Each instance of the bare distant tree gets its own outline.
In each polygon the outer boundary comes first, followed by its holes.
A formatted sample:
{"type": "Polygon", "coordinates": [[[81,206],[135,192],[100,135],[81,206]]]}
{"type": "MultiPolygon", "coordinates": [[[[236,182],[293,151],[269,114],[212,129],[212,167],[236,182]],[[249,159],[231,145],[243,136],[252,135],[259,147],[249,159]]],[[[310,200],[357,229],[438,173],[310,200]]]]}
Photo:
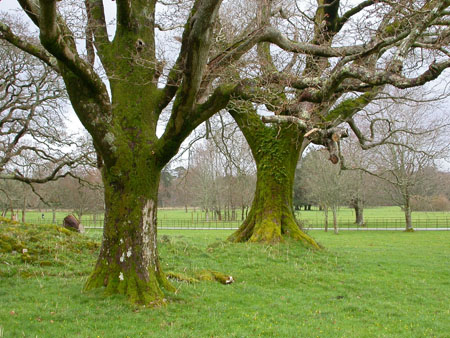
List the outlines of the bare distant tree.
{"type": "Polygon", "coordinates": [[[414,195],[412,199],[411,207],[412,211],[450,211],[450,199],[449,190],[450,186],[449,177],[449,173],[444,171],[447,168],[442,167],[442,163],[438,163],[438,166],[424,168],[419,175],[423,176],[425,179],[419,181],[414,190],[414,195]]]}
{"type": "Polygon", "coordinates": [[[331,210],[333,218],[333,223],[334,233],[338,235],[338,231],[337,211],[339,207],[346,204],[347,190],[346,182],[340,170],[339,166],[334,165],[328,161],[328,157],[323,150],[314,150],[307,154],[302,165],[303,174],[301,179],[303,187],[305,185],[306,192],[310,199],[317,201],[324,211],[324,223],[325,231],[328,231],[328,211],[331,210]]]}
{"type": "Polygon", "coordinates": [[[63,111],[66,96],[61,79],[49,66],[26,53],[0,40],[0,76],[2,80],[0,87],[0,178],[18,180],[25,183],[44,183],[69,174],[70,170],[80,165],[86,165],[89,161],[89,153],[79,152],[82,146],[84,151],[89,151],[86,141],[79,139],[72,135],[63,121],[66,117],[63,111]],[[53,170],[44,172],[41,168],[49,168],[50,164],[53,170]]]}
{"type": "MultiPolygon", "coordinates": [[[[256,170],[254,161],[247,143],[239,128],[232,118],[227,114],[218,113],[210,122],[211,130],[209,135],[215,146],[223,159],[223,164],[224,176],[222,179],[224,182],[224,190],[222,193],[226,193],[226,206],[228,215],[231,209],[231,217],[234,221],[236,217],[235,208],[241,208],[241,219],[243,220],[251,204],[253,198],[255,186],[255,172],[256,170]]],[[[230,218],[230,214],[226,217],[230,218]]]]}
{"type": "Polygon", "coordinates": [[[8,212],[10,213],[10,218],[16,220],[16,215],[14,209],[18,208],[20,207],[22,187],[21,183],[17,181],[9,180],[0,180],[0,193],[1,215],[2,217],[6,217],[8,212]]]}
{"type": "Polygon", "coordinates": [[[219,114],[207,121],[203,130],[197,135],[201,135],[194,144],[189,143],[190,149],[185,149],[190,154],[187,169],[183,168],[175,175],[179,178],[174,181],[176,188],[174,193],[178,195],[178,201],[189,201],[191,206],[200,206],[206,213],[207,219],[236,220],[239,208],[241,218],[244,217],[252,201],[254,190],[254,180],[255,166],[248,146],[238,127],[228,114],[219,114]]]}
{"type": "Polygon", "coordinates": [[[435,167],[436,161],[449,156],[449,141],[447,137],[450,125],[446,122],[447,118],[440,113],[430,114],[432,106],[411,102],[401,103],[393,101],[381,102],[382,110],[378,112],[377,119],[372,120],[371,131],[373,135],[378,134],[379,139],[383,140],[382,144],[366,152],[367,160],[364,171],[381,179],[388,184],[389,188],[385,190],[395,204],[400,206],[405,213],[406,231],[412,231],[411,208],[411,197],[417,193],[417,188],[429,185],[433,178],[426,174],[427,168],[435,167]],[[388,128],[380,126],[387,123],[388,128]]]}
{"type": "Polygon", "coordinates": [[[47,220],[45,221],[53,224],[57,224],[56,214],[57,210],[63,208],[66,201],[66,193],[62,185],[64,180],[60,180],[56,181],[51,181],[37,187],[38,194],[44,199],[41,205],[45,208],[49,208],[52,212],[52,217],[51,221],[47,220]]]}
{"type": "MultiPolygon", "coordinates": [[[[355,223],[359,226],[365,226],[364,215],[364,208],[369,196],[377,193],[376,189],[373,189],[373,178],[368,174],[361,170],[347,170],[343,172],[343,179],[345,180],[346,200],[348,204],[355,211],[355,223]]],[[[344,158],[347,167],[356,168],[365,168],[368,154],[365,153],[360,147],[356,137],[350,137],[341,143],[341,152],[344,158]]]]}
{"type": "Polygon", "coordinates": [[[68,177],[63,180],[62,188],[65,190],[66,201],[65,202],[66,207],[72,209],[80,222],[82,222],[82,218],[85,214],[90,213],[96,215],[99,211],[103,211],[104,200],[103,199],[103,187],[101,183],[101,179],[95,169],[92,169],[87,171],[77,173],[77,178],[68,177]],[[78,179],[82,177],[82,180],[78,179]]]}
{"type": "Polygon", "coordinates": [[[182,166],[178,166],[174,171],[175,172],[176,178],[173,183],[174,183],[174,191],[176,195],[176,200],[175,205],[182,206],[184,207],[186,214],[188,211],[188,206],[192,206],[192,197],[191,190],[192,184],[190,181],[190,177],[188,169],[187,169],[182,166]]]}

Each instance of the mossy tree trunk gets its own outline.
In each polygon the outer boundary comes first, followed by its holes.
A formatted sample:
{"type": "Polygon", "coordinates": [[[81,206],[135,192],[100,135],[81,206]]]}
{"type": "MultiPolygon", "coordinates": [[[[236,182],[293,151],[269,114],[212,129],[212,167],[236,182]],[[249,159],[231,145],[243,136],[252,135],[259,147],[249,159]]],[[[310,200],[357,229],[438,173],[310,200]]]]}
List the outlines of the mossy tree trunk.
{"type": "MultiPolygon", "coordinates": [[[[85,285],[86,290],[104,286],[107,294],[117,293],[126,295],[131,302],[141,304],[159,304],[163,302],[164,296],[162,289],[173,290],[160,268],[156,246],[158,190],[162,168],[167,160],[159,154],[165,145],[156,136],[156,107],[157,87],[141,85],[139,70],[128,66],[128,80],[121,76],[119,80],[111,80],[111,87],[113,104],[110,124],[103,139],[109,146],[105,148],[102,144],[98,148],[103,158],[102,177],[105,189],[105,217],[102,246],[95,268],[85,285]],[[141,112],[148,112],[144,116],[141,112]]],[[[124,63],[116,73],[127,69],[124,63]]]]}
{"type": "Polygon", "coordinates": [[[252,205],[249,213],[245,220],[238,230],[229,237],[230,242],[255,242],[276,243],[282,241],[285,236],[304,242],[309,247],[319,248],[318,244],[308,235],[301,230],[295,219],[292,200],[295,170],[302,146],[303,138],[303,132],[294,125],[265,126],[254,111],[240,112],[234,110],[230,112],[242,131],[250,147],[257,166],[257,177],[256,188],[252,205]]]}
{"type": "MultiPolygon", "coordinates": [[[[160,169],[151,165],[145,170],[135,170],[139,163],[131,162],[126,169],[122,169],[119,173],[112,168],[104,168],[105,202],[106,212],[102,246],[96,266],[86,284],[86,289],[90,289],[103,286],[108,294],[118,293],[126,295],[133,303],[148,304],[157,304],[165,300],[161,287],[172,292],[174,289],[167,280],[160,267],[157,250],[157,196],[160,173],[160,169]]],[[[151,158],[145,159],[135,159],[142,164],[147,162],[152,163],[151,158]]]]}

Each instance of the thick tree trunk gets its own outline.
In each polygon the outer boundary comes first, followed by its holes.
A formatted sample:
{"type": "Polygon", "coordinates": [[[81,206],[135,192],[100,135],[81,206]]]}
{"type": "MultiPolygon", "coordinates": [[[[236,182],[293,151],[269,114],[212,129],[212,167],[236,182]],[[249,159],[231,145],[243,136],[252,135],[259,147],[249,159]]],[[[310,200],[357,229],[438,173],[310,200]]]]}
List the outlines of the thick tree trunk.
{"type": "MultiPolygon", "coordinates": [[[[102,168],[102,175],[105,191],[105,221],[102,245],[96,267],[86,283],[86,289],[104,286],[107,292],[127,295],[133,303],[157,304],[163,301],[161,286],[172,289],[160,269],[156,246],[156,218],[158,185],[162,168],[177,152],[181,144],[197,126],[225,107],[237,89],[237,85],[219,85],[209,96],[208,89],[214,78],[208,64],[212,49],[214,24],[222,1],[196,1],[188,17],[182,37],[182,45],[177,60],[167,75],[165,88],[158,88],[159,80],[165,65],[157,60],[155,42],[155,23],[156,1],[117,1],[117,23],[113,41],[109,40],[104,19],[102,1],[86,1],[89,39],[94,36],[93,42],[109,84],[109,90],[100,75],[94,69],[93,45],[88,41],[88,57],[86,61],[76,52],[76,43],[64,22],[60,21],[54,1],[44,1],[27,11],[40,29],[40,40],[44,48],[56,58],[58,71],[63,77],[71,103],[81,122],[92,137],[93,143],[99,158],[97,165],[102,168]],[[170,106],[171,114],[163,133],[159,138],[156,133],[159,118],[163,110],[170,106]]],[[[42,59],[50,63],[46,55],[42,59]]]]}
{"type": "Polygon", "coordinates": [[[414,231],[412,224],[411,208],[409,204],[408,202],[404,209],[405,217],[405,222],[406,226],[405,231],[410,232],[414,231]]]}
{"type": "Polygon", "coordinates": [[[103,173],[105,189],[105,220],[102,245],[99,257],[94,271],[88,279],[85,288],[90,289],[105,286],[107,295],[117,293],[126,295],[134,303],[149,305],[157,305],[164,302],[164,295],[161,286],[170,291],[174,290],[161,270],[158,258],[157,247],[157,196],[160,174],[160,170],[156,168],[148,168],[139,175],[139,171],[128,171],[116,172],[105,169],[103,173]]]}
{"type": "Polygon", "coordinates": [[[353,198],[351,202],[351,206],[354,208],[355,212],[355,224],[357,224],[359,226],[365,226],[364,219],[363,210],[364,212],[364,205],[363,201],[359,198],[353,198]]]}
{"type": "Polygon", "coordinates": [[[363,211],[365,209],[361,208],[363,207],[355,206],[355,212],[356,218],[355,223],[359,226],[365,226],[363,211]]]}
{"type": "Polygon", "coordinates": [[[303,138],[301,132],[294,126],[286,126],[266,127],[255,121],[253,127],[247,123],[244,127],[241,123],[250,118],[249,116],[242,118],[242,114],[238,114],[237,120],[249,144],[257,166],[257,180],[254,198],[249,214],[238,230],[228,238],[233,242],[257,242],[276,243],[282,241],[284,236],[301,241],[310,247],[319,248],[318,243],[312,238],[301,230],[295,219],[292,203],[294,176],[303,138]]]}
{"type": "Polygon", "coordinates": [[[411,210],[410,199],[410,195],[408,187],[403,187],[402,191],[404,204],[403,209],[405,216],[405,231],[408,232],[413,232],[414,230],[412,224],[411,210]]]}

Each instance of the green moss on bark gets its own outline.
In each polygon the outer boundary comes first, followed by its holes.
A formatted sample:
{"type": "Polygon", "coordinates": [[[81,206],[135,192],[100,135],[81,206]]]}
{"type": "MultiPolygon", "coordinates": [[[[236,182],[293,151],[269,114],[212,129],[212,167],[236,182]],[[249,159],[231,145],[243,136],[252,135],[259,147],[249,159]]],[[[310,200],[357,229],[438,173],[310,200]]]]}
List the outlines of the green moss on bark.
{"type": "MultiPolygon", "coordinates": [[[[168,286],[170,285],[163,273],[154,269],[147,269],[147,276],[142,276],[138,267],[132,265],[126,271],[122,271],[121,267],[117,265],[113,266],[104,264],[106,265],[98,265],[89,278],[85,286],[86,291],[101,287],[105,287],[104,291],[105,295],[121,294],[126,296],[131,303],[150,306],[159,306],[166,302],[161,286],[168,286]],[[166,281],[163,285],[159,282],[163,277],[166,281]]],[[[175,291],[171,285],[168,291],[175,291]]]]}
{"type": "Polygon", "coordinates": [[[368,92],[360,95],[359,97],[346,99],[341,102],[333,109],[328,113],[326,117],[326,121],[333,121],[339,118],[339,119],[344,120],[352,116],[356,112],[370,103],[373,98],[376,94],[372,92],[368,92]]]}
{"type": "Polygon", "coordinates": [[[165,300],[162,288],[168,291],[175,290],[161,270],[158,258],[157,245],[157,192],[159,184],[160,170],[150,148],[152,146],[136,137],[133,152],[123,143],[128,141],[126,136],[114,140],[118,150],[121,154],[113,167],[107,166],[103,169],[103,178],[105,189],[105,200],[106,212],[102,246],[96,266],[85,286],[86,291],[103,286],[106,294],[124,294],[132,303],[152,306],[164,304],[165,300]]]}
{"type": "Polygon", "coordinates": [[[196,274],[196,276],[199,280],[206,281],[216,281],[222,284],[230,284],[234,282],[234,280],[232,276],[219,272],[211,270],[202,270],[196,274]]]}
{"type": "Polygon", "coordinates": [[[171,272],[167,274],[169,278],[182,282],[192,283],[196,283],[202,281],[214,281],[218,282],[222,284],[230,284],[234,282],[234,278],[232,276],[217,271],[209,270],[202,270],[195,273],[195,278],[186,275],[181,273],[171,272]]]}
{"type": "Polygon", "coordinates": [[[239,229],[228,238],[233,242],[251,242],[278,243],[286,237],[301,241],[308,247],[320,248],[319,244],[307,234],[302,231],[296,222],[293,211],[292,198],[295,170],[302,146],[303,132],[294,125],[285,124],[273,126],[266,126],[262,123],[257,115],[251,112],[242,113],[233,111],[232,115],[238,124],[249,144],[257,166],[257,180],[255,194],[251,209],[248,216],[239,229]]]}
{"type": "Polygon", "coordinates": [[[169,279],[173,279],[178,281],[181,282],[185,282],[190,284],[199,282],[199,280],[195,278],[185,275],[187,274],[172,272],[167,272],[167,276],[169,279]]]}

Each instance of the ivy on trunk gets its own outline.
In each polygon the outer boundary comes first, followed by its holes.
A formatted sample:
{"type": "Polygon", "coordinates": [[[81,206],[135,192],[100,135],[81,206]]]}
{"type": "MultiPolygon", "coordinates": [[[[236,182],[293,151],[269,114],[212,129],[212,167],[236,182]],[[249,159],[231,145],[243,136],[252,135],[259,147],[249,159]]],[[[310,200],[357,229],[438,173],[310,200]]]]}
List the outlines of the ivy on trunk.
{"type": "Polygon", "coordinates": [[[244,222],[236,232],[229,237],[229,241],[238,242],[250,241],[255,242],[277,243],[287,238],[303,241],[308,247],[319,248],[319,244],[301,229],[295,218],[292,200],[295,171],[297,163],[302,147],[304,132],[295,125],[291,124],[287,125],[265,126],[253,110],[242,111],[232,110],[230,112],[242,131],[250,147],[257,166],[257,180],[254,198],[250,211],[244,222]]]}

